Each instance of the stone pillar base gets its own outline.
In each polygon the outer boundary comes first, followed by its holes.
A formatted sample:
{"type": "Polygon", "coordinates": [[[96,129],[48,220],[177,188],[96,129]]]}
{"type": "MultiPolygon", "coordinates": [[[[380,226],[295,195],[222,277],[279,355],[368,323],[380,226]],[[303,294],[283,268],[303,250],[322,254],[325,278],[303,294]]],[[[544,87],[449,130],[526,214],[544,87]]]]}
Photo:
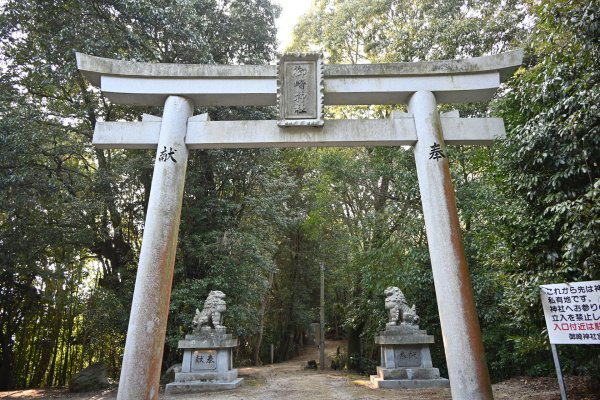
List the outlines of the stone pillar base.
{"type": "Polygon", "coordinates": [[[371,375],[371,384],[373,388],[380,389],[410,389],[433,388],[438,387],[442,388],[446,388],[450,386],[448,379],[442,378],[431,380],[414,379],[410,380],[384,380],[379,378],[375,375],[371,375]]]}
{"type": "Polygon", "coordinates": [[[200,392],[217,390],[234,389],[242,384],[244,378],[238,378],[238,370],[232,368],[232,349],[238,345],[238,340],[233,338],[231,334],[227,334],[224,328],[219,329],[203,329],[200,333],[186,336],[185,340],[179,340],[178,348],[184,349],[184,353],[181,372],[175,374],[175,381],[166,385],[165,392],[167,394],[200,392]]]}
{"type": "Polygon", "coordinates": [[[207,381],[174,382],[166,385],[165,394],[191,393],[211,391],[236,389],[241,386],[244,378],[237,378],[229,382],[207,381]]]}
{"type": "Polygon", "coordinates": [[[370,379],[372,387],[389,389],[412,388],[449,387],[449,380],[440,377],[439,368],[433,368],[428,344],[433,343],[433,336],[427,334],[425,330],[420,330],[417,326],[403,323],[397,326],[387,326],[385,331],[381,332],[381,336],[375,337],[375,342],[381,346],[381,366],[377,366],[377,375],[372,375],[370,379]]]}
{"type": "Polygon", "coordinates": [[[377,375],[371,375],[370,379],[371,385],[375,388],[391,389],[404,388],[410,389],[415,388],[449,387],[449,380],[440,377],[438,368],[402,368],[388,369],[377,366],[377,375]]]}

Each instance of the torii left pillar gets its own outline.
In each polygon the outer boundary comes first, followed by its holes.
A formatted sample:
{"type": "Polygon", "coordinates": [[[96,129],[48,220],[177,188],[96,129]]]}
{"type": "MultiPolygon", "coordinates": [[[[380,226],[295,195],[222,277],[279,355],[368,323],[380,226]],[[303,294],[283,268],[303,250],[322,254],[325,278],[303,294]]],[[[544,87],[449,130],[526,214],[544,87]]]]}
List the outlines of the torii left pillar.
{"type": "Polygon", "coordinates": [[[145,224],[126,342],[117,400],[158,399],[159,383],[175,259],[188,153],[185,141],[188,118],[192,116],[194,105],[189,99],[177,96],[169,96],[165,103],[145,224]]]}

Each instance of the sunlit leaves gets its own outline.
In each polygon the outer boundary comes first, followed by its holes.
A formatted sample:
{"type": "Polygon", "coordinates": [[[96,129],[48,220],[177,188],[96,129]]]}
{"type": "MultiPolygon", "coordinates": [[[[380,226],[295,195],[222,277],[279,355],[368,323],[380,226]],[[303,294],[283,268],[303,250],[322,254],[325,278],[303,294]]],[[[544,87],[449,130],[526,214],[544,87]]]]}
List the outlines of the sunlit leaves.
{"type": "MultiPolygon", "coordinates": [[[[528,65],[519,71],[508,85],[509,90],[495,106],[507,124],[508,136],[501,149],[500,175],[507,177],[503,186],[505,193],[515,193],[515,201],[505,212],[507,229],[504,233],[513,245],[511,263],[507,265],[508,279],[516,285],[502,301],[513,313],[512,326],[517,330],[539,335],[545,325],[540,319],[538,285],[548,283],[581,281],[599,278],[600,262],[598,255],[600,232],[598,221],[600,214],[598,191],[600,176],[600,120],[597,105],[600,100],[600,75],[597,68],[600,48],[597,38],[600,25],[597,2],[571,1],[541,1],[534,9],[536,22],[531,40],[527,44],[529,48],[528,65]]],[[[527,340],[516,335],[513,342],[522,359],[533,359],[532,368],[542,369],[542,362],[537,360],[540,353],[547,351],[540,341],[527,340]]],[[[596,364],[592,355],[578,354],[572,358],[583,366],[596,364]]]]}
{"type": "MultiPolygon", "coordinates": [[[[40,329],[48,320],[72,332],[56,331],[65,337],[47,345],[62,365],[38,363],[35,372],[20,368],[18,377],[10,365],[12,346],[0,359],[0,386],[15,377],[8,385],[39,384],[42,377],[48,385],[61,384],[87,362],[105,360],[110,364],[112,377],[118,376],[137,256],[152,173],[152,154],[145,151],[102,150],[91,148],[92,134],[97,121],[137,120],[144,110],[112,105],[76,71],[75,51],[103,57],[152,62],[207,63],[267,63],[275,53],[274,19],[279,9],[267,0],[235,0],[83,1],[63,0],[48,2],[8,0],[0,5],[1,77],[0,82],[0,182],[3,189],[0,213],[0,242],[2,250],[3,286],[18,298],[30,299],[29,293],[46,293],[44,287],[53,287],[52,295],[62,304],[72,296],[74,306],[72,314],[46,312],[42,306],[38,313],[33,304],[2,303],[2,312],[23,313],[32,321],[17,342],[24,360],[35,354],[39,337],[27,331],[40,329]],[[74,274],[69,285],[53,285],[63,271],[74,274]],[[74,273],[91,266],[99,272],[91,279],[74,273]],[[86,295],[71,290],[87,284],[86,295]]],[[[272,265],[268,252],[272,244],[237,228],[244,209],[244,196],[256,194],[246,186],[262,174],[252,163],[263,164],[249,151],[246,156],[225,158],[222,163],[220,193],[214,191],[226,217],[208,226],[209,235],[197,234],[199,247],[210,248],[218,234],[231,229],[240,246],[218,254],[214,268],[224,270],[234,262],[240,275],[260,281],[261,274],[253,274],[254,268],[269,270],[272,265]],[[240,257],[226,259],[232,252],[240,257]]],[[[219,283],[240,294],[241,316],[257,303],[256,298],[243,295],[243,289],[251,290],[256,287],[239,284],[234,275],[220,277],[219,283]]],[[[2,318],[2,342],[13,342],[13,332],[22,326],[2,318]]],[[[192,176],[207,176],[206,165],[192,160],[188,170],[192,176]]],[[[209,211],[215,203],[206,201],[199,204],[209,211]]],[[[244,115],[264,115],[261,111],[251,110],[244,115]]],[[[208,219],[219,212],[205,212],[208,219]]]]}
{"type": "Polygon", "coordinates": [[[294,40],[290,47],[295,50],[323,50],[331,63],[398,62],[463,58],[506,51],[512,41],[523,35],[526,7],[518,1],[477,1],[473,2],[421,0],[417,1],[399,0],[354,0],[336,1],[320,0],[315,3],[294,30],[294,40]]]}

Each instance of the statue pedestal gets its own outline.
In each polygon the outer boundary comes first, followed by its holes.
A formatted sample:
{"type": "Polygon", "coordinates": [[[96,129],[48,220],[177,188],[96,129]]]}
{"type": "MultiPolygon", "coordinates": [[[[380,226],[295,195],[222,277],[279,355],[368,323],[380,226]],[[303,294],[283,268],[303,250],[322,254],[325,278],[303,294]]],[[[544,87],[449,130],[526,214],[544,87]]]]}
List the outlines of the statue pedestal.
{"type": "Polygon", "coordinates": [[[179,340],[178,348],[184,349],[184,353],[181,372],[175,374],[175,382],[166,385],[165,394],[197,392],[238,388],[241,384],[244,378],[238,378],[238,370],[232,368],[232,349],[238,345],[238,340],[233,338],[231,334],[227,334],[225,328],[219,329],[204,329],[198,334],[186,335],[185,340],[179,340]]]}
{"type": "Polygon", "coordinates": [[[373,387],[378,388],[414,388],[449,387],[449,380],[440,377],[439,369],[432,366],[429,344],[434,342],[433,335],[427,335],[426,330],[420,330],[417,325],[410,325],[403,323],[396,326],[387,326],[385,331],[375,338],[375,343],[381,345],[381,366],[377,366],[377,375],[372,375],[370,379],[373,387]]]}

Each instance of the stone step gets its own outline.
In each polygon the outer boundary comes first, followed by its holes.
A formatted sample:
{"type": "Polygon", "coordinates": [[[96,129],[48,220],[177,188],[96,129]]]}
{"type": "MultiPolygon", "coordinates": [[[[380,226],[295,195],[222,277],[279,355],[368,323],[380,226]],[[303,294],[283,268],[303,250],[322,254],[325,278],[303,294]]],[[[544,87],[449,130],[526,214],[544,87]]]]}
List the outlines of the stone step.
{"type": "Polygon", "coordinates": [[[233,389],[240,387],[244,379],[245,378],[238,378],[230,382],[218,382],[214,381],[210,382],[202,381],[178,382],[174,382],[166,385],[165,390],[165,394],[170,395],[180,393],[194,393],[198,392],[222,390],[233,389]]]}
{"type": "Polygon", "coordinates": [[[382,379],[375,375],[371,375],[370,380],[371,380],[371,384],[374,388],[383,389],[416,389],[423,388],[446,387],[450,386],[449,380],[444,378],[432,379],[419,379],[405,380],[403,379],[387,380],[382,379]]]}
{"type": "Polygon", "coordinates": [[[387,380],[392,379],[403,379],[407,380],[424,379],[436,379],[440,378],[439,368],[399,368],[389,369],[377,367],[377,375],[379,378],[387,380]]]}

